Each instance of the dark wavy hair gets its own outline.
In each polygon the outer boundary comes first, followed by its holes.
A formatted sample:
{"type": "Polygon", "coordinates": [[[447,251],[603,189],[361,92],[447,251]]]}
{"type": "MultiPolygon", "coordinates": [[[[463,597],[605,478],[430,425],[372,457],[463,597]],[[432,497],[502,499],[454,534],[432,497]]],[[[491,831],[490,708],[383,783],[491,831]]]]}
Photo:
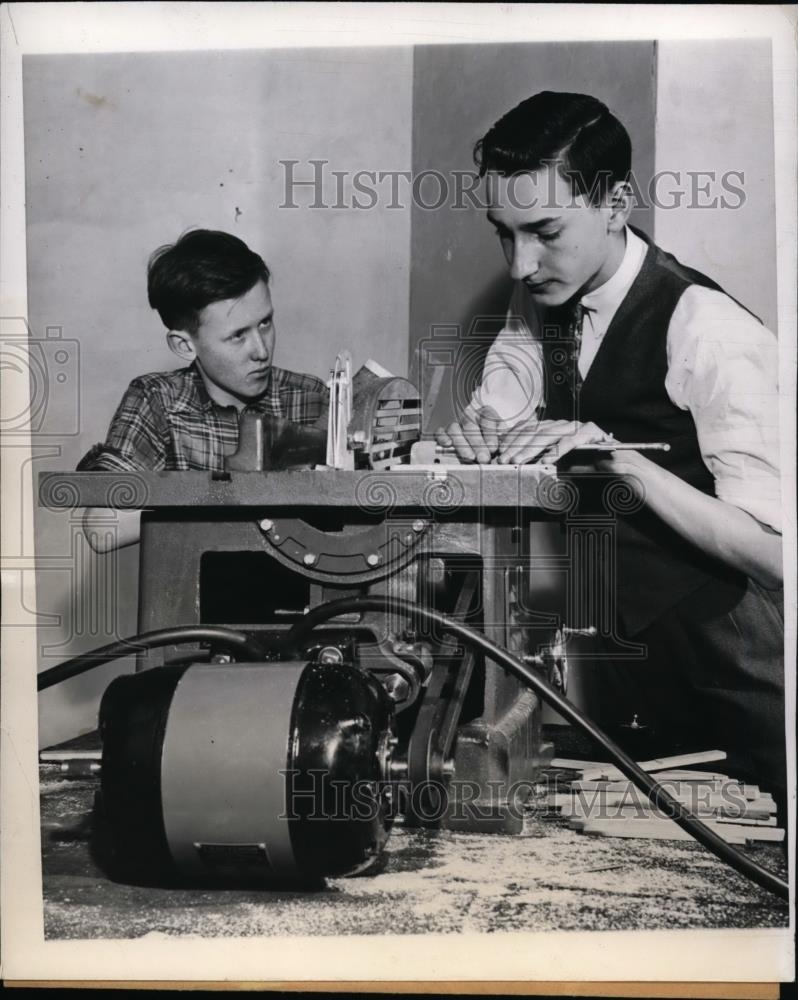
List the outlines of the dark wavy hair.
{"type": "Polygon", "coordinates": [[[589,95],[543,91],[525,100],[501,117],[475,146],[474,157],[481,177],[491,170],[507,176],[536,170],[554,161],[561,175],[570,182],[572,193],[586,196],[594,205],[617,181],[627,181],[631,171],[631,141],[625,128],[601,101],[589,95]]]}
{"type": "Polygon", "coordinates": [[[262,258],[248,248],[242,240],[225,232],[194,228],[183,234],[175,243],[160,247],[151,255],[148,265],[148,299],[151,307],[156,310],[167,329],[182,330],[193,334],[197,332],[200,313],[208,305],[216,301],[241,298],[261,280],[268,284],[270,273],[262,258]]]}

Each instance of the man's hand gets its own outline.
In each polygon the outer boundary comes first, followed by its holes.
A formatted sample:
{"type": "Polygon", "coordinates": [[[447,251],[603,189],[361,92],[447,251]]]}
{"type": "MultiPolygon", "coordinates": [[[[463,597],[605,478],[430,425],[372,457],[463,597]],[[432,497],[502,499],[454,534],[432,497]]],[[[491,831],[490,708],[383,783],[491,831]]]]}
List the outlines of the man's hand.
{"type": "Polygon", "coordinates": [[[468,463],[488,464],[499,449],[499,430],[501,421],[497,413],[491,407],[484,407],[478,411],[469,413],[464,417],[462,423],[453,422],[445,429],[440,427],[436,433],[437,443],[448,448],[453,447],[461,461],[468,463]]]}
{"type": "Polygon", "coordinates": [[[576,421],[554,420],[542,420],[516,428],[503,439],[497,461],[502,464],[524,464],[534,461],[553,462],[561,459],[575,448],[589,444],[611,442],[614,438],[592,423],[583,423],[576,421]]]}

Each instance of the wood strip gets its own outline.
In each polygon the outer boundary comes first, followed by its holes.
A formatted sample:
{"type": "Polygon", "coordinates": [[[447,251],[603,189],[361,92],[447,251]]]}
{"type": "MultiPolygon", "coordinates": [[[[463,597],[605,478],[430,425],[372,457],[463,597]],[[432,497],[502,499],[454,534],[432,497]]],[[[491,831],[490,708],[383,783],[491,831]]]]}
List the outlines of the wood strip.
{"type": "Polygon", "coordinates": [[[67,762],[72,760],[101,761],[102,757],[102,750],[75,749],[73,750],[48,750],[40,751],[38,760],[42,763],[54,763],[67,762]]]}
{"type": "Polygon", "coordinates": [[[552,758],[546,767],[553,769],[557,769],[576,770],[580,771],[591,768],[606,766],[600,762],[584,760],[564,758],[552,758]]]}
{"type": "MultiPolygon", "coordinates": [[[[632,827],[631,822],[627,824],[620,823],[616,824],[595,822],[587,822],[573,828],[584,834],[605,837],[614,837],[624,839],[646,839],[661,840],[694,841],[693,837],[686,831],[674,824],[672,829],[664,830],[657,825],[649,824],[642,821],[632,827]]],[[[717,831],[719,836],[728,843],[741,846],[746,844],[746,838],[730,828],[717,831]]]]}
{"type": "MultiPolygon", "coordinates": [[[[657,775],[658,782],[664,786],[666,791],[674,795],[687,795],[704,798],[706,794],[726,796],[726,801],[737,801],[743,799],[750,804],[756,804],[756,808],[768,808],[772,811],[776,811],[776,805],[770,793],[762,792],[758,786],[740,784],[735,781],[707,782],[664,781],[657,775]]],[[[576,781],[571,783],[570,788],[575,794],[604,792],[608,794],[631,794],[638,787],[631,782],[597,781],[576,781]]],[[[640,791],[641,797],[646,794],[640,791]]]]}
{"type": "MultiPolygon", "coordinates": [[[[714,779],[704,779],[693,781],[674,778],[667,778],[658,773],[656,781],[670,790],[674,789],[688,791],[698,788],[705,788],[717,793],[724,791],[728,793],[749,798],[759,798],[760,794],[758,786],[746,785],[727,778],[720,780],[714,779]]],[[[570,787],[576,791],[593,791],[622,792],[639,787],[630,781],[603,781],[595,780],[578,780],[571,783],[570,787]]]]}
{"type": "MultiPolygon", "coordinates": [[[[554,806],[562,818],[588,819],[597,821],[635,819],[670,819],[665,814],[652,807],[628,806],[620,806],[608,809],[608,815],[602,815],[599,809],[586,809],[581,805],[572,802],[554,806]]],[[[773,815],[760,813],[739,815],[735,813],[725,815],[715,810],[699,810],[691,810],[692,814],[703,821],[761,826],[776,826],[777,818],[773,815]]]]}
{"type": "MultiPolygon", "coordinates": [[[[724,751],[715,750],[655,759],[638,763],[639,768],[647,772],[657,772],[688,765],[725,760],[727,755],[724,751]]],[[[603,779],[610,780],[622,780],[626,777],[618,768],[610,764],[601,764],[583,770],[582,779],[587,780],[603,779]]]]}
{"type": "MultiPolygon", "coordinates": [[[[756,800],[730,799],[720,795],[694,795],[689,792],[687,794],[671,793],[672,797],[691,810],[717,811],[722,809],[726,814],[757,815],[765,817],[777,811],[773,799],[763,798],[756,800]]],[[[600,791],[588,792],[570,796],[571,800],[583,809],[630,807],[635,808],[645,807],[653,808],[653,803],[644,793],[636,789],[629,789],[622,793],[604,793],[600,791]]],[[[564,800],[560,799],[560,792],[557,796],[557,804],[563,804],[564,800]]]]}
{"type": "MultiPolygon", "coordinates": [[[[599,835],[632,838],[692,840],[692,836],[670,819],[646,819],[624,818],[616,821],[611,819],[593,820],[572,819],[568,824],[574,829],[599,835]]],[[[731,823],[707,822],[707,826],[730,843],[753,841],[783,842],[785,834],[784,828],[772,827],[747,826],[731,823]]]]}
{"type": "MultiPolygon", "coordinates": [[[[739,780],[720,773],[704,772],[692,772],[685,770],[670,771],[656,772],[656,779],[660,782],[679,782],[693,784],[712,783],[735,786],[740,788],[753,789],[758,793],[758,785],[747,785],[739,780]]],[[[620,780],[614,779],[575,779],[572,784],[581,787],[597,787],[602,785],[606,786],[609,782],[618,786],[628,787],[634,784],[631,780],[624,778],[620,780]]]]}

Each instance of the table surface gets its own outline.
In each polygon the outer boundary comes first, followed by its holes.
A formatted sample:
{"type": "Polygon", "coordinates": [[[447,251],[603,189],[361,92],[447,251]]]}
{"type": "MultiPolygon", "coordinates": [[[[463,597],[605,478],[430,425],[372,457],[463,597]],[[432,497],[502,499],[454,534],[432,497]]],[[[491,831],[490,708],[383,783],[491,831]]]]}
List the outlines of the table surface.
{"type": "MultiPolygon", "coordinates": [[[[788,906],[740,876],[694,842],[597,838],[572,831],[565,820],[547,817],[542,798],[529,802],[522,834],[517,836],[409,829],[396,824],[389,840],[384,870],[373,876],[328,880],[325,890],[303,893],[257,889],[153,889],[113,883],[102,872],[90,853],[91,812],[97,778],[63,778],[56,765],[40,765],[45,937],[81,939],[188,936],[211,937],[448,933],[506,931],[788,927],[788,906]]],[[[746,853],[785,877],[785,852],[780,845],[747,846],[746,853]]],[[[574,756],[569,746],[555,745],[559,756],[574,756]]]]}
{"type": "Polygon", "coordinates": [[[481,510],[486,508],[539,509],[546,515],[563,513],[576,502],[577,492],[572,483],[584,477],[574,474],[568,483],[558,479],[554,465],[532,464],[520,466],[400,466],[390,470],[299,470],[276,472],[235,472],[219,474],[205,471],[120,473],[96,472],[40,472],[38,501],[42,507],[69,509],[86,506],[121,509],[164,508],[219,508],[252,507],[262,509],[308,507],[340,507],[379,512],[386,510],[427,509],[432,516],[449,514],[462,508],[481,510]]]}

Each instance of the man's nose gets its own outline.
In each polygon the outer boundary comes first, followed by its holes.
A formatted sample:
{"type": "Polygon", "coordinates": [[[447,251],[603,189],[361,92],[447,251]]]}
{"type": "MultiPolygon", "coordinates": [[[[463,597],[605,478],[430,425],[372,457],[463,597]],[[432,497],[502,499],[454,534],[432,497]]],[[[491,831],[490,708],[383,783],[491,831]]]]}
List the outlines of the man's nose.
{"type": "Polygon", "coordinates": [[[510,268],[511,277],[515,280],[520,280],[536,276],[540,267],[540,249],[530,242],[519,240],[514,243],[510,268]]]}
{"type": "Polygon", "coordinates": [[[268,360],[270,352],[270,334],[256,330],[251,337],[251,351],[254,360],[268,360]]]}

